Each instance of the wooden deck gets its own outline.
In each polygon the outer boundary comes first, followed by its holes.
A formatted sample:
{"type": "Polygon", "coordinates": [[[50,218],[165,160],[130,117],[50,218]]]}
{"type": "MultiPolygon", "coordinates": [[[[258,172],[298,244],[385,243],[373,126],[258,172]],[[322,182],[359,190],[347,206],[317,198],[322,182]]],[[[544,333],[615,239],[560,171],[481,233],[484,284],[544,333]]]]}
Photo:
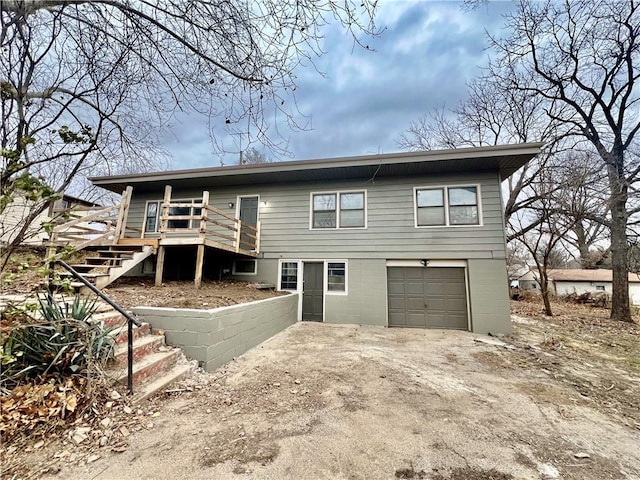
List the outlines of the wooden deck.
{"type": "Polygon", "coordinates": [[[145,232],[144,225],[138,226],[127,223],[133,188],[128,186],[123,193],[120,204],[102,208],[86,207],[83,212],[68,212],[61,218],[67,219],[56,224],[51,235],[48,257],[53,258],[59,255],[56,251],[61,247],[72,247],[78,250],[89,247],[104,246],[151,246],[156,256],[156,284],[161,284],[164,266],[165,248],[175,246],[193,246],[197,247],[195,283],[198,288],[201,283],[205,247],[246,257],[257,257],[260,250],[260,225],[251,225],[209,204],[209,192],[204,190],[201,203],[176,202],[171,200],[172,187],[167,184],[160,208],[159,223],[153,232],[145,232]]]}

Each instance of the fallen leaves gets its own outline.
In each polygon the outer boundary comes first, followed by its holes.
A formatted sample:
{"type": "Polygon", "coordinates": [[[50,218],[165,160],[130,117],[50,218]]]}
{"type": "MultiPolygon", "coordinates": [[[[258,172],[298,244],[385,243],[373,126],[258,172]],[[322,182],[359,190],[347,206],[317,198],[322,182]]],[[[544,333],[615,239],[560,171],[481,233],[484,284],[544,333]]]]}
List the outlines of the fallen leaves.
{"type": "Polygon", "coordinates": [[[77,380],[70,378],[62,383],[57,384],[49,383],[39,385],[35,384],[27,384],[16,387],[9,395],[0,397],[0,432],[5,442],[9,440],[18,434],[31,434],[40,426],[45,426],[47,430],[52,428],[73,416],[76,412],[82,395],[80,385],[83,379],[77,380]]]}

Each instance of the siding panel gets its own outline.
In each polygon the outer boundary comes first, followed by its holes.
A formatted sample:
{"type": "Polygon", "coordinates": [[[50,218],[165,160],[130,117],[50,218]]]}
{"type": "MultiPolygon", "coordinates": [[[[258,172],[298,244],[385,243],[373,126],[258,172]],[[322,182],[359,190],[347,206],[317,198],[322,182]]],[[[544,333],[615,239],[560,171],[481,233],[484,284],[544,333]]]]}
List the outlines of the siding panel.
{"type": "MultiPolygon", "coordinates": [[[[281,258],[284,254],[289,258],[424,258],[493,258],[504,251],[501,196],[497,172],[484,172],[473,175],[417,177],[412,179],[398,178],[379,178],[373,183],[366,179],[346,182],[281,184],[218,188],[210,190],[210,203],[228,213],[235,214],[235,210],[228,207],[229,202],[237,203],[237,195],[260,194],[259,219],[262,225],[261,250],[265,258],[281,258]],[[467,227],[414,228],[413,187],[418,186],[436,186],[454,184],[481,184],[483,226],[467,227]],[[310,192],[367,189],[367,229],[309,230],[310,192]]],[[[135,188],[127,224],[142,228],[146,200],[162,200],[163,192],[137,194],[135,188]]],[[[172,194],[173,198],[201,198],[202,190],[176,190],[172,194]]]]}

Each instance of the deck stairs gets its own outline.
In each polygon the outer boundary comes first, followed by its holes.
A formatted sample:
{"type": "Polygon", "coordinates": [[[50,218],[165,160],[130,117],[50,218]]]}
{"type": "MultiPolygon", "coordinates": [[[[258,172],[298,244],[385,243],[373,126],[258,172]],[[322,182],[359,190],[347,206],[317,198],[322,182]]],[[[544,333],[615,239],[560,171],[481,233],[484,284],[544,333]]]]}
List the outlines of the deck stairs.
{"type": "MultiPolygon", "coordinates": [[[[155,252],[151,245],[110,245],[101,247],[97,250],[87,250],[87,256],[82,264],[71,265],[80,275],[99,289],[106,287],[117,279],[131,270],[155,252]]],[[[74,281],[70,273],[64,272],[59,275],[63,278],[72,278],[71,285],[73,288],[81,290],[86,287],[80,282],[74,281]]]]}
{"type": "MultiPolygon", "coordinates": [[[[195,361],[186,361],[180,349],[166,345],[164,333],[160,332],[152,332],[150,325],[143,321],[141,327],[133,326],[133,374],[134,402],[140,402],[165,389],[171,384],[191,374],[197,366],[195,361]]],[[[125,386],[127,382],[127,321],[122,315],[105,304],[93,316],[92,322],[104,322],[105,327],[112,329],[111,334],[115,340],[114,362],[106,372],[109,378],[116,384],[125,386]]]]}

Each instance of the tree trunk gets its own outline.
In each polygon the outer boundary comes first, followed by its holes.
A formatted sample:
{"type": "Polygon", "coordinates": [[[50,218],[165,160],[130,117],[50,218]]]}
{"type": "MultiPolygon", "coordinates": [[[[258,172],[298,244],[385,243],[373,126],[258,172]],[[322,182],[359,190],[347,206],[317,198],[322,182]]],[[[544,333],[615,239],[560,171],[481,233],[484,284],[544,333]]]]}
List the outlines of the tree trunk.
{"type": "Polygon", "coordinates": [[[612,201],[611,216],[611,257],[613,274],[611,319],[628,322],[632,322],[629,300],[628,265],[628,259],[627,255],[628,247],[626,228],[627,226],[626,193],[623,200],[616,198],[612,201]]]}
{"type": "Polygon", "coordinates": [[[540,281],[541,293],[543,300],[545,311],[545,315],[549,316],[553,316],[549,295],[548,280],[548,276],[546,270],[546,265],[541,270],[539,266],[540,277],[540,281]]]}
{"type": "Polygon", "coordinates": [[[624,161],[622,149],[618,141],[608,158],[608,175],[611,194],[611,256],[613,276],[612,289],[612,305],[610,318],[618,321],[632,322],[629,300],[628,261],[628,244],[627,233],[628,213],[626,207],[628,196],[628,187],[625,180],[624,161]]]}

